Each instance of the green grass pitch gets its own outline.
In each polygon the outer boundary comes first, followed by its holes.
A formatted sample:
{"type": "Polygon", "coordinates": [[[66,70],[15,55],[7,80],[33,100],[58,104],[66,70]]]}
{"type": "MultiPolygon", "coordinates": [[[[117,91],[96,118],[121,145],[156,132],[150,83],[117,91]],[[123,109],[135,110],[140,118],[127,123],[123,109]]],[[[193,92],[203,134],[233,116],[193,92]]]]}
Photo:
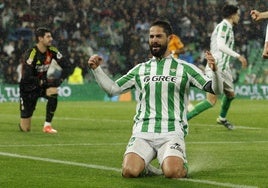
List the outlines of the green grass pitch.
{"type": "MultiPolygon", "coordinates": [[[[190,131],[186,139],[186,148],[189,167],[189,178],[181,180],[169,179],[162,177],[150,177],[131,179],[121,178],[121,169],[122,157],[132,129],[132,121],[135,110],[135,102],[59,102],[53,125],[59,132],[55,135],[42,134],[42,125],[44,121],[45,103],[39,101],[32,120],[32,130],[28,133],[18,132],[19,112],[19,103],[0,103],[0,188],[27,187],[61,187],[118,188],[176,188],[180,187],[187,188],[195,188],[226,187],[241,188],[268,187],[268,100],[243,100],[235,99],[228,115],[229,120],[236,125],[236,129],[231,131],[222,126],[215,123],[216,118],[220,109],[220,100],[217,105],[201,114],[190,121],[190,131]]],[[[153,165],[157,165],[156,160],[153,165]]]]}

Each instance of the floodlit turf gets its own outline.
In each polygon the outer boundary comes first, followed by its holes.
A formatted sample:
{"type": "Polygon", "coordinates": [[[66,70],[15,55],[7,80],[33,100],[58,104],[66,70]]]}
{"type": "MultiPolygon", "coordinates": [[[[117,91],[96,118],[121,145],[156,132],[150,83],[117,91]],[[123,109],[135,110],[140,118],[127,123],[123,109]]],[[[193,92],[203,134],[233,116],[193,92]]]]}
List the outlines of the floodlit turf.
{"type": "Polygon", "coordinates": [[[220,108],[219,104],[200,115],[190,121],[190,132],[186,139],[186,143],[189,166],[189,178],[184,180],[167,179],[161,176],[132,179],[125,179],[121,177],[120,169],[125,146],[130,136],[132,127],[132,120],[135,110],[135,102],[59,102],[53,125],[59,132],[55,135],[42,134],[42,126],[44,119],[45,103],[39,102],[33,117],[32,132],[24,133],[18,131],[19,114],[18,103],[0,103],[0,187],[6,188],[21,187],[64,187],[77,188],[81,187],[104,188],[172,188],[179,187],[188,188],[232,187],[236,188],[241,187],[268,187],[268,101],[233,100],[232,107],[228,116],[230,121],[236,125],[236,130],[230,131],[222,126],[216,124],[215,120],[220,108]]]}

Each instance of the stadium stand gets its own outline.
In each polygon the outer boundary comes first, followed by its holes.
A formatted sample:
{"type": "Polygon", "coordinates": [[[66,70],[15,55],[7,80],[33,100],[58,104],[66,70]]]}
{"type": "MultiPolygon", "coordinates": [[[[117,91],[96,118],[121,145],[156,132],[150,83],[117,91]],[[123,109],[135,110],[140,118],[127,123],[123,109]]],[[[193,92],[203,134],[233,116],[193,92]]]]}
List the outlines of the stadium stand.
{"type": "MultiPolygon", "coordinates": [[[[85,63],[88,57],[94,53],[98,53],[103,55],[105,62],[103,66],[108,73],[113,77],[124,73],[138,63],[148,58],[149,54],[144,55],[144,51],[148,49],[148,44],[147,33],[150,22],[159,17],[165,17],[170,21],[176,34],[180,36],[185,45],[189,47],[189,51],[194,64],[205,64],[204,60],[202,56],[202,51],[209,48],[209,38],[214,26],[221,18],[219,12],[221,6],[224,1],[218,0],[201,0],[197,1],[193,0],[150,0],[146,1],[140,0],[133,1],[110,0],[73,0],[59,1],[53,0],[49,1],[41,0],[3,0],[0,4],[0,12],[1,16],[0,21],[0,83],[17,84],[19,77],[19,65],[21,55],[28,47],[34,43],[34,38],[33,33],[35,28],[41,25],[49,26],[53,32],[54,43],[64,54],[68,54],[70,60],[76,63],[76,65],[82,69],[82,74],[84,78],[84,83],[90,82],[92,79],[85,63]]],[[[252,23],[249,13],[252,7],[261,10],[266,10],[268,6],[267,0],[249,1],[228,1],[238,4],[241,9],[241,22],[236,28],[236,45],[239,49],[240,53],[247,57],[250,65],[248,69],[240,71],[239,66],[234,61],[234,73],[239,75],[238,82],[243,83],[249,82],[256,83],[268,83],[267,75],[268,69],[267,62],[261,59],[259,52],[263,45],[264,28],[265,22],[257,23],[252,23]]]]}

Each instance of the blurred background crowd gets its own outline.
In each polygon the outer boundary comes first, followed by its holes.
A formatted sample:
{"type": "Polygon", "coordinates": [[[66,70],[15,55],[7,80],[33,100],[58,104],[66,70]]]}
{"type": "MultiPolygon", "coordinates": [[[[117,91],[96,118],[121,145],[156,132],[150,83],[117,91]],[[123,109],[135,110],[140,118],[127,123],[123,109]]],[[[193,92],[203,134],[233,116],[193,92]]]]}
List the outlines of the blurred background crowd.
{"type": "MultiPolygon", "coordinates": [[[[0,5],[0,83],[13,84],[17,84],[20,78],[20,65],[22,60],[21,56],[24,51],[35,44],[34,30],[39,26],[48,26],[52,31],[54,43],[62,53],[66,57],[77,66],[78,72],[83,76],[83,83],[90,82],[92,78],[86,64],[88,59],[91,55],[96,53],[104,57],[104,62],[103,67],[111,77],[116,78],[125,73],[137,63],[143,62],[149,58],[148,39],[148,31],[150,23],[157,18],[167,18],[173,26],[174,31],[181,39],[186,47],[186,53],[179,57],[191,63],[201,66],[205,64],[204,60],[203,51],[209,48],[210,35],[217,23],[221,21],[220,9],[226,1],[220,0],[137,0],[133,1],[123,0],[30,0],[1,0],[0,5]]],[[[235,28],[236,51],[243,55],[247,58],[249,65],[246,70],[240,70],[240,63],[234,60],[233,65],[233,73],[238,83],[249,83],[251,84],[258,83],[268,84],[268,62],[261,59],[261,52],[263,48],[266,23],[265,21],[254,23],[251,19],[249,10],[256,9],[261,11],[268,10],[268,0],[257,0],[253,1],[247,0],[233,0],[228,3],[235,3],[241,8],[241,19],[239,24],[235,28]]]]}

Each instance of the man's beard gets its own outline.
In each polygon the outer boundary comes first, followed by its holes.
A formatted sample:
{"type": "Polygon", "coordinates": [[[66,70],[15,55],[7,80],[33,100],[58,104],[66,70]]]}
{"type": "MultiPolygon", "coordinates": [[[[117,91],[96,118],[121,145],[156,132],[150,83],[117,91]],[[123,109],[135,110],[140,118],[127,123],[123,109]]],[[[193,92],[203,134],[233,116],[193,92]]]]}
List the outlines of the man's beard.
{"type": "Polygon", "coordinates": [[[153,50],[153,48],[157,45],[150,45],[150,50],[152,55],[158,58],[164,57],[163,56],[165,53],[167,49],[167,45],[163,46],[163,45],[156,46],[159,47],[159,50],[153,50]]]}

